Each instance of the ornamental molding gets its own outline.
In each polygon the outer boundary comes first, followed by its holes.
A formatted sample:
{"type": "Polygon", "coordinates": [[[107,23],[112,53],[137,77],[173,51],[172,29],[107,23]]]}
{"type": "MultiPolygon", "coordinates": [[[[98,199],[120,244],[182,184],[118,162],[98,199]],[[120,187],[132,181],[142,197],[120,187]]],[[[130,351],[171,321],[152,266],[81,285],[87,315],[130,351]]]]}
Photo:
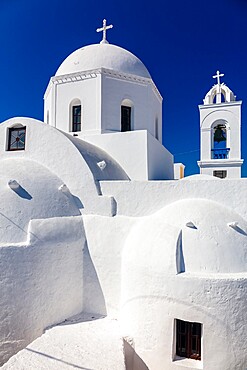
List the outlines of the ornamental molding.
{"type": "Polygon", "coordinates": [[[222,159],[216,160],[212,159],[212,160],[203,161],[199,161],[197,162],[199,167],[201,168],[210,167],[216,167],[214,168],[221,167],[230,167],[228,166],[236,167],[240,166],[243,164],[244,160],[240,159],[233,160],[235,159],[222,159]]]}
{"type": "Polygon", "coordinates": [[[203,105],[202,104],[198,105],[199,109],[204,110],[202,109],[207,109],[212,108],[220,110],[221,106],[223,108],[233,106],[237,106],[242,104],[242,100],[237,100],[239,101],[223,102],[219,103],[215,103],[203,105]]]}
{"type": "Polygon", "coordinates": [[[77,72],[59,76],[55,76],[51,78],[48,85],[44,95],[44,99],[46,98],[50,91],[53,85],[56,85],[76,82],[94,78],[97,78],[98,75],[104,75],[113,78],[121,80],[125,80],[130,82],[137,83],[144,85],[151,84],[153,90],[158,98],[162,101],[162,97],[152,79],[150,78],[141,77],[136,75],[119,72],[112,70],[104,68],[98,68],[100,69],[95,69],[82,72],[77,72]]]}

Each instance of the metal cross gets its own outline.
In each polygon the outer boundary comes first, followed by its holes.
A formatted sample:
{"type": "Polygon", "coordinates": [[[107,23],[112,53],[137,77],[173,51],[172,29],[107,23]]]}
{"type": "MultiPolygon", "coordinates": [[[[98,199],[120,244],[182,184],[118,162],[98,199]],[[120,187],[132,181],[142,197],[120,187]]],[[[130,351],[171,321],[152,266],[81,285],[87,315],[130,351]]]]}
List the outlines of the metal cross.
{"type": "Polygon", "coordinates": [[[106,30],[113,28],[113,25],[106,26],[106,19],[104,19],[103,22],[103,27],[101,28],[99,28],[95,31],[98,32],[102,32],[103,30],[103,37],[101,42],[99,43],[108,43],[108,41],[106,39],[106,30]]]}
{"type": "Polygon", "coordinates": [[[217,70],[216,75],[213,76],[213,78],[217,78],[217,83],[220,87],[220,77],[223,77],[225,75],[222,73],[220,74],[219,70],[218,72],[217,70]]]}

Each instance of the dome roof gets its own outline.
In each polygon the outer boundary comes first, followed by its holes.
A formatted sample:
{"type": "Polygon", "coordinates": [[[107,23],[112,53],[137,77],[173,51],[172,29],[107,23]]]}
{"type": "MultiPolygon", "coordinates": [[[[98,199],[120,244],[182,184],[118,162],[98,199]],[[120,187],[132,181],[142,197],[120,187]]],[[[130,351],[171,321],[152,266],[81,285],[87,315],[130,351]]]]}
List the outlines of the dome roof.
{"type": "Polygon", "coordinates": [[[115,45],[107,44],[94,44],[92,45],[86,46],[76,50],[65,59],[57,70],[56,75],[57,76],[86,71],[92,70],[100,68],[104,68],[124,73],[131,74],[146,78],[151,78],[151,77],[147,69],[141,61],[134,55],[128,51],[122,48],[115,45]]]}
{"type": "Polygon", "coordinates": [[[1,204],[0,219],[1,226],[0,229],[0,243],[13,243],[26,242],[28,227],[30,220],[39,219],[45,219],[57,217],[67,217],[80,215],[80,212],[72,196],[70,197],[66,196],[59,188],[63,183],[56,175],[43,166],[34,161],[22,159],[13,158],[2,160],[0,166],[0,200],[1,204]],[[15,183],[18,187],[14,188],[15,183]]]}
{"type": "Polygon", "coordinates": [[[168,273],[182,272],[195,273],[238,273],[246,271],[247,259],[247,244],[246,240],[247,230],[247,224],[245,220],[233,210],[226,207],[216,202],[203,199],[187,199],[174,202],[168,205],[156,213],[140,220],[132,229],[126,241],[124,253],[125,263],[128,265],[133,265],[133,261],[137,261],[138,268],[145,268],[145,271],[155,271],[155,274],[168,273]]]}
{"type": "Polygon", "coordinates": [[[129,180],[128,176],[119,164],[107,153],[103,150],[96,146],[92,144],[82,140],[74,137],[69,134],[62,132],[76,147],[80,153],[83,157],[91,171],[93,176],[96,181],[100,181],[123,180],[129,180]],[[103,167],[100,166],[102,163],[103,167]]]}

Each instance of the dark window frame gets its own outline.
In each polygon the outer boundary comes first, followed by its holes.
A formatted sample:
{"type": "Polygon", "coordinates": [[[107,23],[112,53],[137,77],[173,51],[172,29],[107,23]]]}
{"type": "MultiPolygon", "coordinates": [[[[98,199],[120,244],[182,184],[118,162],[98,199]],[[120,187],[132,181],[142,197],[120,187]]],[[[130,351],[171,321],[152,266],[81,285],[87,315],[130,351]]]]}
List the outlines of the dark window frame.
{"type": "Polygon", "coordinates": [[[13,127],[8,129],[8,145],[7,150],[10,151],[14,151],[25,150],[26,144],[26,126],[22,126],[18,127],[13,127]],[[24,140],[25,141],[21,140],[23,134],[19,134],[16,136],[11,135],[15,132],[21,132],[19,131],[23,131],[24,135],[24,140]],[[23,143],[21,145],[21,147],[19,143],[23,143]],[[13,147],[13,145],[16,145],[16,147],[13,147]]]}
{"type": "Polygon", "coordinates": [[[121,132],[124,132],[131,131],[131,108],[130,106],[122,105],[121,106],[121,132]]]}
{"type": "Polygon", "coordinates": [[[188,358],[196,360],[201,360],[201,348],[202,328],[202,324],[200,323],[183,321],[183,320],[176,319],[176,356],[188,358]]]}
{"type": "Polygon", "coordinates": [[[219,178],[223,179],[227,177],[227,170],[214,170],[213,172],[213,176],[219,178]]]}
{"type": "Polygon", "coordinates": [[[76,132],[81,131],[81,125],[82,109],[80,104],[77,104],[72,106],[72,132],[76,132]],[[77,112],[77,111],[79,107],[79,112],[77,112]]]}

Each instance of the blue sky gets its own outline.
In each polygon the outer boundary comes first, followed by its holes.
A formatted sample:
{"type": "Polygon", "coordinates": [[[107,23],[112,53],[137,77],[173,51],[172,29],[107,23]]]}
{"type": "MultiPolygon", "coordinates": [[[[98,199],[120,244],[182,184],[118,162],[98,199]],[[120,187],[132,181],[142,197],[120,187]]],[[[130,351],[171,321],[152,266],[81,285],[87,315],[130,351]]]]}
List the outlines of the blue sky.
{"type": "Polygon", "coordinates": [[[151,1],[127,0],[123,2],[110,0],[101,1],[97,0],[0,0],[0,29],[1,49],[0,68],[2,72],[0,95],[0,121],[15,116],[25,116],[43,119],[43,95],[49,80],[63,60],[74,50],[85,45],[97,43],[101,40],[101,35],[95,32],[96,28],[101,27],[103,17],[115,27],[107,33],[109,42],[127,49],[135,54],[144,62],[163,97],[163,143],[174,155],[177,162],[182,161],[186,166],[186,175],[199,172],[196,162],[199,158],[199,119],[198,106],[214,82],[212,76],[218,69],[226,75],[222,80],[231,88],[239,100],[243,100],[242,115],[242,157],[246,162],[243,166],[242,176],[247,176],[247,54],[246,46],[247,34],[247,0],[177,0],[169,1],[165,0],[151,1]]]}

